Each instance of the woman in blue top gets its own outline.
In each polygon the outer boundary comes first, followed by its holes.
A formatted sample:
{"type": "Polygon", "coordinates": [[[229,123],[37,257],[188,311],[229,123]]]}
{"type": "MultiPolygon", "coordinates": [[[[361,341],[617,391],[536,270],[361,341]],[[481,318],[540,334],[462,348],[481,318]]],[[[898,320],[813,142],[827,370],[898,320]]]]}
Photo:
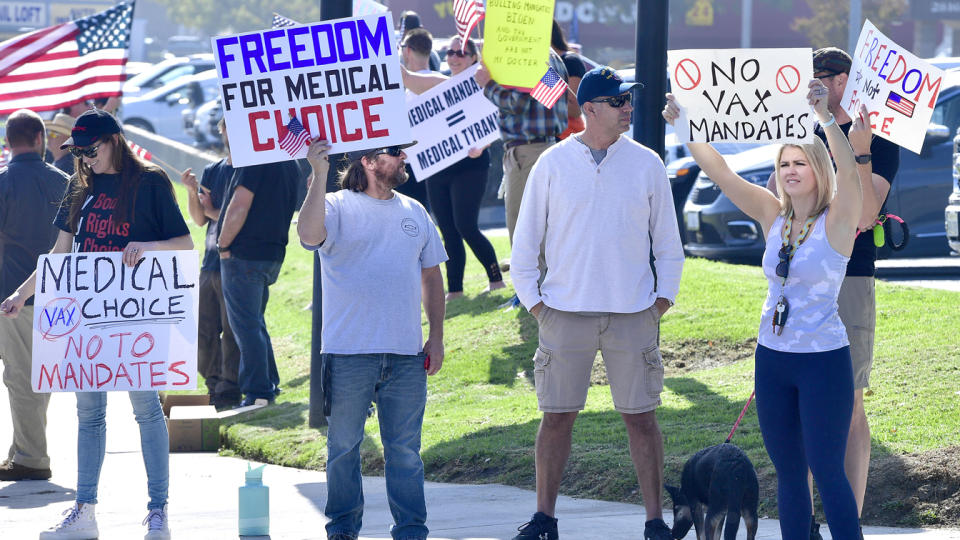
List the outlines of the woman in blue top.
{"type": "MultiPolygon", "coordinates": [[[[816,137],[811,144],[781,146],[775,164],[780,200],[763,187],[750,183],[731,170],[720,154],[707,143],[687,143],[698,165],[741,210],[760,223],[767,241],[762,266],[770,287],[763,308],[756,355],[755,378],[758,414],[764,443],[777,471],[781,534],[785,540],[808,540],[810,532],[811,505],[807,482],[808,466],[818,484],[831,534],[837,540],[860,539],[856,502],[844,471],[844,455],[852,407],[853,376],[846,331],[839,318],[837,298],[855,238],[861,205],[861,191],[853,153],[848,141],[827,108],[827,90],[819,80],[810,81],[808,98],[831,146],[837,169],[835,174],[826,146],[816,137]]],[[[869,136],[865,108],[850,129],[850,137],[869,136]]],[[[670,93],[662,116],[672,124],[679,118],[679,105],[670,93]]]]}
{"type": "MultiPolygon", "coordinates": [[[[171,182],[162,170],[138,158],[130,149],[115,118],[105,111],[93,109],[78,117],[71,136],[62,146],[75,155],[75,172],[54,224],[61,230],[51,253],[122,251],[123,264],[134,267],[147,251],[194,249],[188,229],[176,202],[171,182]]],[[[76,501],[63,520],[40,535],[41,540],[66,539],[96,539],[98,534],[94,510],[97,500],[99,477],[105,453],[106,407],[106,392],[77,392],[78,426],[78,465],[76,501]]],[[[167,500],[169,477],[169,439],[157,391],[130,391],[129,395],[140,430],[141,445],[148,483],[148,514],[144,522],[147,527],[146,540],[169,540],[170,533],[167,521],[167,500]]],[[[32,274],[9,298],[0,303],[0,310],[6,316],[16,316],[35,291],[36,274],[32,274]]]]}

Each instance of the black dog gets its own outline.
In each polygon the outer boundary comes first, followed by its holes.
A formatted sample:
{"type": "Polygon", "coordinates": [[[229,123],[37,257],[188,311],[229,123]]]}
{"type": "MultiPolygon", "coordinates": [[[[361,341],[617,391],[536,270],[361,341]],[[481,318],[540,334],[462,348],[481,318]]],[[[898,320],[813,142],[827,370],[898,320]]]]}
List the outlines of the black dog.
{"type": "Polygon", "coordinates": [[[672,486],[665,486],[674,503],[673,539],[682,539],[694,525],[698,540],[720,540],[721,527],[726,519],[723,540],[735,540],[741,516],[744,521],[747,533],[747,540],[754,540],[758,525],[759,486],[754,466],[744,452],[733,444],[725,443],[703,449],[688,460],[683,468],[680,489],[672,486]]]}

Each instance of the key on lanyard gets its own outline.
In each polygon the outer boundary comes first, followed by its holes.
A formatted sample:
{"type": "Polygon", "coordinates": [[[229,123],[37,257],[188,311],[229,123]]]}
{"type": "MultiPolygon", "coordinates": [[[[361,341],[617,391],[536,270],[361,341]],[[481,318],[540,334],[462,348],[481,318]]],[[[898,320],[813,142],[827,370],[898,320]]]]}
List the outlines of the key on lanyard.
{"type": "Polygon", "coordinates": [[[777,336],[781,335],[787,319],[789,311],[789,307],[786,299],[782,296],[780,296],[776,305],[772,320],[773,331],[777,336]]]}

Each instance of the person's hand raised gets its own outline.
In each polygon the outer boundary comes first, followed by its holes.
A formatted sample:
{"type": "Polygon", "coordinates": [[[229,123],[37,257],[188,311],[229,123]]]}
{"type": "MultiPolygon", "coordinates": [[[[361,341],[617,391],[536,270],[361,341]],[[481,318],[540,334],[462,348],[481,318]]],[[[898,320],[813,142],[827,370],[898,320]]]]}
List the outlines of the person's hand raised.
{"type": "Polygon", "coordinates": [[[680,108],[675,96],[671,93],[666,93],[666,103],[662,113],[663,118],[671,125],[674,125],[680,114],[680,108]]]}
{"type": "Polygon", "coordinates": [[[870,115],[866,105],[861,104],[860,110],[858,111],[848,132],[848,138],[855,155],[869,154],[873,135],[870,124],[870,115]]]}
{"type": "Polygon", "coordinates": [[[813,109],[818,119],[822,123],[828,122],[831,115],[828,109],[828,99],[829,91],[820,79],[812,79],[808,85],[809,90],[807,96],[808,102],[813,109]]]}

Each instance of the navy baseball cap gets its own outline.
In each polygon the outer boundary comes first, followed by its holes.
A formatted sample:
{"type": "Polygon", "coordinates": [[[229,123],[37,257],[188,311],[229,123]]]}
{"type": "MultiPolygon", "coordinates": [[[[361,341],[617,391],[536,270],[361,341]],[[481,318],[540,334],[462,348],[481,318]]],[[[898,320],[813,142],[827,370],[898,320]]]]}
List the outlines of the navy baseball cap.
{"type": "Polygon", "coordinates": [[[352,151],[345,154],[347,162],[350,163],[358,161],[363,157],[374,153],[380,150],[392,148],[397,148],[401,150],[411,147],[417,144],[417,140],[404,144],[372,148],[369,149],[352,151]]]}
{"type": "Polygon", "coordinates": [[[638,82],[630,83],[625,83],[613,68],[606,66],[600,66],[587,72],[582,79],[577,94],[577,101],[580,106],[589,101],[602,97],[614,97],[636,88],[643,88],[643,84],[638,82]]]}
{"type": "Polygon", "coordinates": [[[100,109],[92,109],[85,112],[78,117],[71,131],[71,137],[66,140],[59,148],[63,149],[70,146],[86,147],[94,143],[101,137],[115,133],[122,133],[122,128],[114,116],[107,112],[100,109]]]}

